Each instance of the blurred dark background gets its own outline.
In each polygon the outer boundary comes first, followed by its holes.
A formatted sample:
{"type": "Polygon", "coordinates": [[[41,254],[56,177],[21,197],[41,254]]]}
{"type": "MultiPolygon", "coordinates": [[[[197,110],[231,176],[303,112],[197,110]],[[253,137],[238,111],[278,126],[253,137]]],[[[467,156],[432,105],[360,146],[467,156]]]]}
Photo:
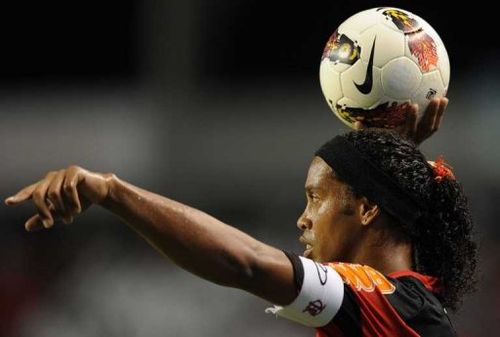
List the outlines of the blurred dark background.
{"type": "MultiPolygon", "coordinates": [[[[481,290],[466,300],[462,310],[452,317],[461,336],[496,336],[500,323],[499,229],[495,212],[500,195],[500,153],[496,147],[500,124],[498,15],[485,0],[467,4],[426,1],[375,2],[371,1],[255,1],[148,0],[11,2],[3,4],[0,25],[0,169],[2,199],[43,176],[47,171],[76,164],[92,170],[112,172],[137,185],[200,208],[266,242],[291,251],[301,252],[295,223],[304,206],[303,186],[308,165],[316,148],[333,135],[347,130],[331,113],[322,96],[318,79],[319,59],[326,40],[341,22],[356,12],[381,5],[401,7],[422,16],[438,31],[448,50],[451,63],[450,101],[443,128],[422,147],[431,159],[442,153],[452,165],[469,195],[481,249],[481,290]]],[[[69,227],[31,234],[23,230],[24,221],[34,212],[31,204],[14,208],[0,207],[0,336],[276,336],[312,336],[312,331],[263,313],[267,303],[237,290],[226,289],[201,281],[165,260],[117,219],[95,207],[69,227]]]]}

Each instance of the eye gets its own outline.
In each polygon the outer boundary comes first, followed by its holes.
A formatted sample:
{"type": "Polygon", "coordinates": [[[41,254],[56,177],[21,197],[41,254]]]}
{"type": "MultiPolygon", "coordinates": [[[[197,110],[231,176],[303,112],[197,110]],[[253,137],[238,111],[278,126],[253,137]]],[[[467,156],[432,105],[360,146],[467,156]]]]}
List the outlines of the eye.
{"type": "Polygon", "coordinates": [[[314,193],[309,193],[308,196],[312,201],[316,201],[320,200],[320,196],[318,194],[314,193]]]}

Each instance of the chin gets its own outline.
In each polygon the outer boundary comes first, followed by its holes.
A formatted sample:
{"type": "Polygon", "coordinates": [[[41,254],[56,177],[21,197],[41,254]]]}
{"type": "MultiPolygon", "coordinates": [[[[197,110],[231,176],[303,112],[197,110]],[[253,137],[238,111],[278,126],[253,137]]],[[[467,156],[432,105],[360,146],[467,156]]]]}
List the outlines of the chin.
{"type": "Polygon", "coordinates": [[[322,263],[323,262],[329,262],[327,261],[323,261],[323,259],[319,256],[313,252],[312,252],[307,256],[306,257],[316,262],[322,263]]]}
{"type": "Polygon", "coordinates": [[[313,248],[314,249],[304,251],[303,256],[316,262],[321,263],[333,262],[337,260],[333,259],[326,258],[319,253],[313,248]]]}
{"type": "Polygon", "coordinates": [[[326,257],[322,256],[319,256],[314,259],[315,261],[323,263],[335,262],[339,262],[341,261],[337,255],[333,254],[331,254],[326,257]]]}

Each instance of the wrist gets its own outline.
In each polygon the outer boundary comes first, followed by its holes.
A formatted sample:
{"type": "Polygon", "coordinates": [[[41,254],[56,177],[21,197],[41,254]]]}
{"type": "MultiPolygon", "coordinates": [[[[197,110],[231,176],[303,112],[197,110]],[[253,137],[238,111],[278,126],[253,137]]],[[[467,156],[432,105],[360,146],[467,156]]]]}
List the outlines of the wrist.
{"type": "Polygon", "coordinates": [[[103,176],[106,188],[106,192],[105,196],[99,204],[105,208],[110,208],[117,203],[118,199],[118,195],[117,191],[118,191],[122,183],[120,179],[116,175],[112,173],[106,173],[108,174],[103,174],[103,176]]]}

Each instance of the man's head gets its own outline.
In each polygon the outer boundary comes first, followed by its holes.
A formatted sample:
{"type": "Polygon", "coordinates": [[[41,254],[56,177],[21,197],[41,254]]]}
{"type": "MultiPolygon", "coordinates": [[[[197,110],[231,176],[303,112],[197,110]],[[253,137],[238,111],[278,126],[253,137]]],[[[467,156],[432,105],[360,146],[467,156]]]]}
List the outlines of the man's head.
{"type": "Polygon", "coordinates": [[[353,254],[357,250],[363,236],[367,234],[366,227],[376,220],[380,212],[378,206],[372,203],[365,197],[359,195],[346,183],[339,178],[328,164],[321,158],[316,156],[310,165],[305,186],[307,204],[305,210],[298,220],[297,225],[303,232],[301,242],[307,246],[304,256],[320,262],[337,261],[353,262],[353,254]]]}
{"type": "Polygon", "coordinates": [[[305,254],[318,261],[336,261],[353,262],[352,258],[366,237],[376,232],[384,232],[388,240],[403,241],[413,247],[414,269],[420,272],[440,277],[443,289],[442,294],[444,304],[451,307],[456,306],[463,294],[472,289],[476,262],[476,246],[472,239],[472,222],[460,183],[449,177],[436,181],[433,168],[414,144],[401,138],[397,133],[384,130],[367,129],[338,136],[325,144],[316,154],[310,166],[306,183],[307,205],[298,222],[298,227],[303,230],[302,242],[307,245],[305,254]]]}

